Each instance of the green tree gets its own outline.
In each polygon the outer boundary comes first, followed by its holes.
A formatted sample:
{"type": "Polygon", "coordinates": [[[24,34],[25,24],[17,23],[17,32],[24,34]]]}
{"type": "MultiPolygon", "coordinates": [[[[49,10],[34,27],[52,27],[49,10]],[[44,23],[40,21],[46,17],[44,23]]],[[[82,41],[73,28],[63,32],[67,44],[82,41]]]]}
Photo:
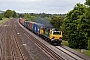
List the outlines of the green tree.
{"type": "Polygon", "coordinates": [[[90,0],[86,0],[85,4],[89,6],[90,8],[90,0]]]}
{"type": "Polygon", "coordinates": [[[13,14],[12,10],[6,10],[6,12],[4,14],[5,17],[8,18],[12,17],[13,15],[13,14]]]}
{"type": "Polygon", "coordinates": [[[90,49],[90,0],[86,0],[85,4],[87,5],[87,11],[85,17],[86,15],[87,21],[88,22],[87,25],[88,25],[87,28],[88,41],[88,49],[90,49]]]}
{"type": "Polygon", "coordinates": [[[63,26],[62,26],[65,31],[66,31],[68,39],[69,46],[75,48],[87,48],[88,43],[87,32],[86,34],[87,26],[86,28],[87,24],[87,21],[85,16],[86,14],[87,9],[86,11],[86,6],[82,4],[78,3],[77,3],[74,8],[75,9],[71,10],[68,14],[67,12],[67,15],[63,23],[63,26]]]}
{"type": "Polygon", "coordinates": [[[24,15],[24,19],[29,21],[33,21],[35,18],[35,16],[31,16],[30,14],[26,13],[24,15]]]}
{"type": "Polygon", "coordinates": [[[17,17],[17,13],[14,11],[11,12],[13,13],[12,17],[16,18],[17,17]]]}
{"type": "Polygon", "coordinates": [[[18,17],[24,18],[24,14],[20,13],[18,13],[18,17]]]}
{"type": "Polygon", "coordinates": [[[61,25],[62,27],[62,22],[64,19],[64,17],[60,16],[52,16],[50,22],[55,28],[59,28],[59,30],[61,25]]]}

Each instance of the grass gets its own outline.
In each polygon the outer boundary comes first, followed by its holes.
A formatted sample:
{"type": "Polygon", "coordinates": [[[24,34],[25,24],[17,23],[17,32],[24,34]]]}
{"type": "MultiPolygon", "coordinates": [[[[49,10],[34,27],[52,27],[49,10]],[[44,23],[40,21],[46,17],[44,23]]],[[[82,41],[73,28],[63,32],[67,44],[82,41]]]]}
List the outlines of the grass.
{"type": "Polygon", "coordinates": [[[75,48],[73,49],[79,52],[81,52],[81,49],[75,49],[75,48]]]}
{"type": "MultiPolygon", "coordinates": [[[[90,50],[86,50],[83,54],[84,54],[90,57],[90,50]]],[[[79,52],[81,52],[81,49],[73,49],[79,52]]]]}
{"type": "Polygon", "coordinates": [[[84,53],[90,57],[90,50],[86,50],[86,53],[84,53]]]}
{"type": "Polygon", "coordinates": [[[90,40],[88,40],[88,49],[90,49],[90,40]]]}
{"type": "Polygon", "coordinates": [[[0,25],[7,21],[8,20],[10,19],[6,18],[2,18],[2,20],[0,20],[0,25]]]}
{"type": "MultiPolygon", "coordinates": [[[[69,45],[68,41],[63,40],[62,43],[63,44],[66,46],[70,46],[69,45]]],[[[90,50],[86,50],[85,53],[82,53],[90,57],[90,50]]],[[[81,52],[81,49],[73,49],[79,52],[81,52]]]]}
{"type": "Polygon", "coordinates": [[[37,58],[36,56],[36,60],[39,60],[38,56],[37,58]]]}
{"type": "Polygon", "coordinates": [[[63,40],[62,43],[63,44],[66,46],[70,46],[69,45],[68,41],[63,40]]]}

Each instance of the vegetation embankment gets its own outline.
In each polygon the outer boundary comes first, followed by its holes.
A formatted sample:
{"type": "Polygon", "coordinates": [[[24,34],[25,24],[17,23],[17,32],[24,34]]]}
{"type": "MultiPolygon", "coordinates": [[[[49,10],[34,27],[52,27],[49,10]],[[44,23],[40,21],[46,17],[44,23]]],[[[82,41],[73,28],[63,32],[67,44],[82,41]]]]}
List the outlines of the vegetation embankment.
{"type": "Polygon", "coordinates": [[[8,18],[2,18],[2,20],[0,20],[0,25],[9,20],[8,18]]]}
{"type": "MultiPolygon", "coordinates": [[[[85,50],[85,53],[84,51],[83,54],[84,54],[90,57],[90,50],[85,50]]],[[[68,41],[64,40],[63,39],[62,44],[64,44],[64,45],[69,47],[69,45],[68,41]]],[[[81,51],[83,49],[73,48],[75,50],[81,53],[82,53],[81,51]]]]}

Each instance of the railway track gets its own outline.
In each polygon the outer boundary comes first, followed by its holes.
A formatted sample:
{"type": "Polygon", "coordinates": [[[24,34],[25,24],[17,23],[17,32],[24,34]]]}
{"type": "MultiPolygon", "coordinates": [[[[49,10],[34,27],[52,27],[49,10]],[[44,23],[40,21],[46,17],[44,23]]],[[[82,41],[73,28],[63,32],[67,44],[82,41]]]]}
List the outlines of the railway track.
{"type": "Polygon", "coordinates": [[[0,25],[0,38],[1,40],[4,34],[5,30],[5,29],[8,23],[8,21],[4,23],[5,24],[0,25]],[[2,33],[2,31],[3,31],[3,32],[2,33]]]}
{"type": "Polygon", "coordinates": [[[0,26],[0,60],[1,60],[1,52],[2,50],[1,47],[2,49],[1,45],[2,45],[1,41],[3,38],[5,31],[5,27],[8,23],[8,21],[6,22],[1,25],[0,26]],[[3,31],[3,32],[2,33],[2,31],[3,31]]]}
{"type": "Polygon", "coordinates": [[[33,39],[32,43],[33,42],[35,44],[46,53],[50,55],[49,56],[54,60],[58,60],[56,59],[60,60],[64,60],[62,57],[57,54],[52,50],[50,49],[42,43],[35,38],[31,36],[33,35],[24,34],[31,40],[33,39]]]}
{"type": "MultiPolygon", "coordinates": [[[[25,50],[23,46],[21,46],[21,41],[16,32],[14,23],[16,19],[12,19],[12,20],[8,22],[4,25],[3,26],[1,32],[3,32],[2,35],[3,33],[1,40],[0,44],[1,42],[1,60],[32,60],[29,55],[30,54],[24,54],[28,52],[25,50]]],[[[0,36],[1,36],[1,35],[0,34],[0,36]]]]}
{"type": "Polygon", "coordinates": [[[55,47],[69,56],[76,60],[86,60],[84,58],[78,55],[73,52],[71,52],[71,51],[66,49],[66,48],[61,47],[63,46],[55,46],[55,47]]]}
{"type": "Polygon", "coordinates": [[[62,45],[61,47],[74,54],[80,57],[85,60],[90,60],[90,57],[86,56],[85,55],[74,50],[66,46],[62,45]]]}

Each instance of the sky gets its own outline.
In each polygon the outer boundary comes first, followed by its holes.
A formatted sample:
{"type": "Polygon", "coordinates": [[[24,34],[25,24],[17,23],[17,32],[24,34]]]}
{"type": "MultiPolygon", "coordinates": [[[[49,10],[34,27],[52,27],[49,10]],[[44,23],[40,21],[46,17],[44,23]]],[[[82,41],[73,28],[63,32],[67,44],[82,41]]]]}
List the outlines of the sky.
{"type": "Polygon", "coordinates": [[[85,0],[0,0],[0,10],[1,10],[5,11],[9,9],[12,10],[13,10],[19,13],[44,13],[57,14],[64,14],[68,12],[74,8],[74,7],[77,3],[81,3],[84,4],[85,2],[85,0]]]}

